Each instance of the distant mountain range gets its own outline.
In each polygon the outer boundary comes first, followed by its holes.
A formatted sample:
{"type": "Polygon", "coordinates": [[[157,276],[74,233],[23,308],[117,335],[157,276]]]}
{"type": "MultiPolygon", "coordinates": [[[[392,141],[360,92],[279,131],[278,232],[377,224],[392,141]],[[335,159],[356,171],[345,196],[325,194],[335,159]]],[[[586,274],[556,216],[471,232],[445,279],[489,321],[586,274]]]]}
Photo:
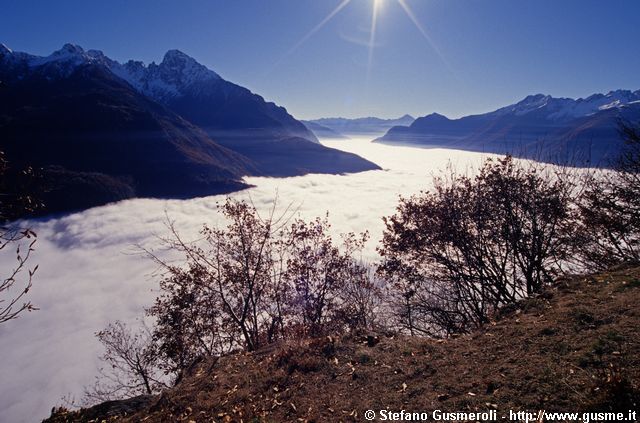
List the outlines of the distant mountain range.
{"type": "Polygon", "coordinates": [[[354,119],[340,118],[326,118],[304,121],[308,128],[315,132],[319,137],[324,137],[323,133],[327,135],[332,135],[327,132],[327,128],[334,134],[340,135],[344,137],[351,135],[377,135],[382,134],[394,126],[406,126],[410,125],[414,122],[414,118],[409,115],[405,115],[397,119],[384,119],[373,117],[358,118],[354,119]]]}
{"type": "Polygon", "coordinates": [[[283,109],[242,87],[227,81],[180,51],[168,51],[161,63],[147,65],[133,61],[122,64],[110,59],[101,52],[69,44],[45,58],[11,50],[0,44],[0,147],[15,166],[26,164],[42,167],[47,186],[43,194],[48,212],[80,209],[135,196],[173,198],[183,198],[229,192],[248,187],[241,179],[246,175],[287,176],[311,173],[342,173],[379,169],[376,165],[355,155],[322,146],[312,132],[283,109]]]}
{"type": "Polygon", "coordinates": [[[584,99],[556,98],[541,94],[529,96],[519,102],[485,114],[473,115],[457,119],[451,119],[436,113],[417,119],[410,125],[392,127],[378,142],[431,146],[497,153],[507,153],[549,162],[578,165],[607,165],[618,156],[623,145],[619,132],[619,124],[621,120],[636,122],[640,120],[640,91],[617,90],[604,94],[594,94],[584,99]]]}
{"type": "Polygon", "coordinates": [[[330,128],[312,121],[304,121],[304,120],[300,122],[302,122],[309,130],[313,132],[315,136],[319,138],[338,139],[349,139],[349,137],[330,128]]]}

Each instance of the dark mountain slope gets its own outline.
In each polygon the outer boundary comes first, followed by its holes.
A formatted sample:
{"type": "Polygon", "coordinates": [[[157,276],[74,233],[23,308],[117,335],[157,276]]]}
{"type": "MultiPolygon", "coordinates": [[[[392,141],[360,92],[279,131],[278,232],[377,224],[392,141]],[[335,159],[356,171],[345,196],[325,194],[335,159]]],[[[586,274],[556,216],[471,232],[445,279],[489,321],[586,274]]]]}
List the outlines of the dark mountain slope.
{"type": "Polygon", "coordinates": [[[434,114],[419,118],[411,126],[396,126],[376,141],[391,143],[406,143],[418,145],[443,147],[495,153],[509,153],[519,156],[557,163],[567,163],[577,165],[598,165],[607,166],[620,152],[623,143],[618,134],[619,119],[640,120],[640,91],[635,92],[620,90],[605,94],[596,94],[584,99],[555,98],[541,94],[529,96],[517,103],[486,114],[468,116],[457,119],[449,119],[443,115],[434,114]]]}
{"type": "Polygon", "coordinates": [[[378,166],[354,154],[327,147],[298,138],[289,138],[277,141],[269,141],[247,142],[243,140],[235,144],[225,144],[231,148],[251,158],[259,158],[260,169],[270,176],[282,176],[301,175],[309,173],[327,173],[325,169],[330,169],[333,174],[360,172],[380,169],[378,166]]]}
{"type": "Polygon", "coordinates": [[[87,51],[70,43],[45,58],[12,51],[0,43],[0,149],[5,150],[9,161],[17,166],[26,164],[42,167],[46,184],[39,196],[48,206],[44,213],[80,209],[135,196],[184,198],[236,191],[248,186],[241,181],[243,175],[288,176],[312,172],[333,174],[378,169],[376,165],[355,155],[327,148],[319,144],[311,132],[282,108],[241,87],[223,80],[215,73],[179,51],[169,51],[160,65],[129,61],[123,65],[94,50],[87,51]]]}
{"type": "Polygon", "coordinates": [[[640,104],[635,103],[624,106],[606,109],[584,116],[577,117],[567,121],[550,121],[543,116],[501,116],[471,135],[463,138],[454,144],[459,148],[499,153],[510,152],[520,156],[558,163],[581,165],[609,166],[619,155],[624,144],[619,133],[619,124],[621,120],[635,121],[640,118],[640,104]]]}
{"type": "Polygon", "coordinates": [[[161,63],[146,66],[140,62],[130,61],[122,65],[107,58],[99,52],[89,55],[94,59],[105,63],[118,75],[129,82],[142,93],[165,105],[183,117],[210,133],[216,133],[223,137],[229,132],[240,136],[246,130],[257,130],[266,138],[279,138],[300,137],[316,143],[316,137],[305,126],[290,115],[286,109],[264,99],[245,88],[225,80],[189,56],[178,50],[170,50],[165,55],[161,63]]]}
{"type": "Polygon", "coordinates": [[[170,50],[161,63],[146,66],[139,62],[129,62],[123,65],[109,60],[108,66],[139,91],[159,102],[186,119],[200,127],[219,143],[250,158],[265,176],[290,176],[308,173],[339,173],[378,169],[376,165],[363,159],[356,155],[328,149],[320,145],[316,137],[305,125],[294,118],[284,108],[265,100],[247,89],[227,81],[189,56],[177,50],[170,50]],[[314,143],[317,147],[310,147],[308,143],[314,143]]]}
{"type": "Polygon", "coordinates": [[[160,105],[138,93],[103,66],[87,64],[73,68],[68,75],[50,68],[59,64],[43,65],[29,73],[10,78],[6,76],[0,88],[0,149],[5,150],[11,163],[24,163],[44,167],[52,176],[44,201],[49,203],[48,211],[58,211],[95,205],[133,196],[162,197],[188,197],[234,191],[247,186],[240,181],[241,175],[255,173],[255,166],[247,159],[213,142],[204,132],[160,105]],[[83,187],[79,192],[90,191],[95,185],[97,197],[89,201],[66,183],[61,186],[56,180],[77,180],[72,186],[83,187]]]}

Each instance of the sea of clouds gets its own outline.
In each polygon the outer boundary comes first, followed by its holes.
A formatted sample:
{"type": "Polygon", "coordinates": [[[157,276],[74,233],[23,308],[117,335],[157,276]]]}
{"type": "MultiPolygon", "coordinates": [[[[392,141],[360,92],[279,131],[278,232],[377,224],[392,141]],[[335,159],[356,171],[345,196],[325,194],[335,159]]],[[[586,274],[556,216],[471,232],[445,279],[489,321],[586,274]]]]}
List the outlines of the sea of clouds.
{"type": "MultiPolygon", "coordinates": [[[[140,254],[140,248],[158,249],[162,244],[159,238],[169,235],[165,222],[170,218],[185,239],[195,239],[202,224],[223,225],[215,206],[226,199],[223,195],[187,200],[134,199],[58,217],[24,222],[37,232],[38,240],[31,264],[40,264],[29,299],[41,310],[26,314],[0,327],[0,422],[20,423],[37,421],[49,415],[52,406],[61,404],[62,397],[80,399],[84,387],[93,384],[102,349],[94,334],[116,319],[135,324],[157,295],[158,269],[152,261],[140,254]]],[[[459,170],[476,169],[486,154],[440,149],[422,149],[371,143],[369,139],[323,140],[325,145],[358,154],[380,165],[384,170],[345,175],[310,175],[288,178],[246,178],[255,187],[232,196],[250,200],[263,213],[268,213],[277,194],[279,211],[291,204],[302,218],[310,219],[328,212],[334,234],[367,230],[372,235],[364,255],[366,259],[375,260],[377,246],[383,230],[382,217],[393,213],[400,195],[407,196],[429,188],[432,176],[444,171],[450,163],[459,170]]],[[[9,269],[16,257],[5,253],[0,256],[0,268],[9,269]]],[[[169,253],[157,250],[164,258],[169,253]]]]}

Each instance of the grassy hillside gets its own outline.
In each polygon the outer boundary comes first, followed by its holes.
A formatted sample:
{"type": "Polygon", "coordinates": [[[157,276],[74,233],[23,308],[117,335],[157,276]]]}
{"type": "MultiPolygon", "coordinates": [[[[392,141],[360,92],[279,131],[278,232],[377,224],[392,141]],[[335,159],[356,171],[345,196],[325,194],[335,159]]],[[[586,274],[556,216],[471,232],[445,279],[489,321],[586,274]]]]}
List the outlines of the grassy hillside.
{"type": "Polygon", "coordinates": [[[367,334],[303,340],[276,345],[254,353],[241,353],[195,364],[177,386],[161,395],[103,404],[90,409],[73,412],[58,409],[48,422],[104,421],[140,422],[220,422],[365,421],[364,412],[371,409],[377,412],[382,409],[432,412],[437,409],[450,411],[497,410],[499,419],[510,411],[625,411],[637,408],[640,383],[640,267],[621,267],[602,274],[558,280],[552,288],[501,313],[481,331],[449,340],[429,340],[390,334],[367,334]]]}

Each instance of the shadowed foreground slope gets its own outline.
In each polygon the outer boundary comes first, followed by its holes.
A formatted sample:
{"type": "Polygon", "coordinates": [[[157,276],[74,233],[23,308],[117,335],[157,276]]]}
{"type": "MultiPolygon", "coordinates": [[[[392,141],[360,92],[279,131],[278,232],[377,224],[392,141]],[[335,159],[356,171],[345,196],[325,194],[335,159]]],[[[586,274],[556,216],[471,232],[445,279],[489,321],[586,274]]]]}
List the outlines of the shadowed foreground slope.
{"type": "Polygon", "coordinates": [[[553,288],[502,313],[482,331],[450,340],[428,340],[388,334],[321,338],[278,345],[253,353],[241,353],[194,364],[190,371],[176,387],[159,396],[102,404],[91,409],[70,413],[60,409],[48,422],[96,421],[153,422],[183,421],[216,422],[364,421],[365,410],[424,411],[430,413],[434,410],[465,411],[498,409],[498,420],[510,411],[625,411],[637,409],[640,372],[640,311],[637,305],[640,300],[640,267],[624,267],[602,274],[557,281],[553,288]]]}

